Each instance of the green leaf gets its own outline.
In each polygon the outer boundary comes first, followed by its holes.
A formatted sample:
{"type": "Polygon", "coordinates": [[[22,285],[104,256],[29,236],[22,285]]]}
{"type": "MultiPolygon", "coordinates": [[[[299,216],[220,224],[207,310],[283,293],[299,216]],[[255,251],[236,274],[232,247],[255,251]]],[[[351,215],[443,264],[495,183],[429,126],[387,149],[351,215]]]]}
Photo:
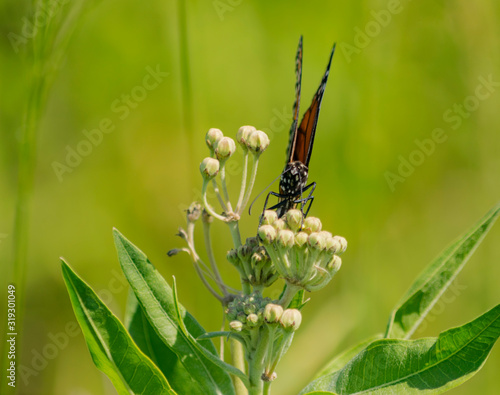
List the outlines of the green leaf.
{"type": "Polygon", "coordinates": [[[175,394],[168,382],[161,372],[151,361],[147,356],[143,354],[130,337],[122,324],[105,305],[94,292],[69,266],[62,258],[62,271],[74,311],[83,333],[93,360],[96,366],[108,376],[120,395],[141,394],[175,394]]]}
{"type": "Polygon", "coordinates": [[[184,334],[188,340],[208,361],[232,374],[240,379],[247,388],[249,387],[249,381],[247,376],[242,372],[238,369],[233,366],[226,363],[216,356],[209,352],[201,346],[199,344],[196,340],[187,330],[182,319],[181,313],[177,297],[177,292],[175,278],[174,276],[174,285],[173,289],[174,301],[174,305],[176,309],[179,326],[184,334]]]}
{"type": "Polygon", "coordinates": [[[301,310],[308,301],[309,300],[303,301],[305,292],[303,289],[300,289],[293,298],[288,307],[287,308],[291,309],[293,308],[301,310]]]}
{"type": "Polygon", "coordinates": [[[314,392],[309,392],[306,394],[305,395],[336,395],[335,393],[328,391],[312,391],[314,392]]]}
{"type": "MultiPolygon", "coordinates": [[[[163,343],[176,354],[187,372],[191,375],[192,379],[198,382],[204,393],[211,394],[234,394],[234,388],[230,377],[224,369],[209,362],[205,357],[180,328],[175,307],[172,290],[168,284],[147,258],[145,254],[129,241],[115,229],[114,237],[120,263],[123,271],[134,292],[145,315],[163,343]]],[[[179,306],[182,325],[186,326],[187,332],[195,338],[207,332],[198,323],[183,307],[179,306]]],[[[213,343],[209,340],[202,340],[195,343],[202,349],[219,360],[213,343]]]]}
{"type": "Polygon", "coordinates": [[[165,345],[149,322],[136,298],[134,293],[130,289],[129,293],[125,318],[125,325],[132,338],[137,345],[155,364],[162,372],[174,390],[179,393],[201,393],[202,389],[187,370],[173,351],[165,345]]]}
{"type": "Polygon", "coordinates": [[[374,341],[383,338],[383,334],[378,334],[367,339],[360,343],[355,346],[345,350],[336,356],[320,371],[319,371],[315,377],[316,378],[332,373],[340,369],[346,365],[352,358],[364,349],[370,344],[374,341]]]}
{"type": "Polygon", "coordinates": [[[372,394],[417,394],[423,391],[427,394],[438,394],[455,387],[472,377],[483,365],[494,344],[500,335],[500,304],[476,319],[460,327],[454,328],[441,333],[438,338],[429,338],[414,340],[384,339],[373,342],[354,358],[341,370],[321,377],[309,384],[300,394],[305,394],[309,391],[332,391],[343,395],[363,393],[372,394]]]}
{"type": "Polygon", "coordinates": [[[389,320],[385,336],[387,338],[398,338],[409,339],[435,304],[450,285],[493,225],[500,214],[500,204],[498,204],[485,215],[470,231],[451,245],[419,275],[417,279],[407,292],[400,303],[392,312],[389,320]]]}
{"type": "Polygon", "coordinates": [[[198,337],[196,340],[208,339],[218,337],[227,337],[227,339],[232,338],[239,341],[240,342],[245,345],[246,345],[245,339],[239,334],[233,332],[227,331],[215,331],[217,332],[212,332],[206,333],[198,337]]]}

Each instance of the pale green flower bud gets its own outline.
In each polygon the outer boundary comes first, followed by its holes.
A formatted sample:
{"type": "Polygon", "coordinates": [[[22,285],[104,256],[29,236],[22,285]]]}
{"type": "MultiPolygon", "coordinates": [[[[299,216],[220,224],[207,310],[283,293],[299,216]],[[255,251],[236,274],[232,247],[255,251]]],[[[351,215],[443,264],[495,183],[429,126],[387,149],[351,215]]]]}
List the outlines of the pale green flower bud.
{"type": "Polygon", "coordinates": [[[283,328],[287,331],[296,331],[300,326],[302,318],[300,311],[296,309],[288,309],[283,312],[283,314],[281,317],[280,322],[283,328]]]}
{"type": "Polygon", "coordinates": [[[295,235],[295,243],[298,247],[302,247],[303,246],[308,242],[308,238],[309,238],[308,234],[304,232],[300,232],[295,235]]]}
{"type": "Polygon", "coordinates": [[[247,318],[245,313],[242,311],[237,314],[237,320],[241,322],[242,323],[246,323],[247,318]]]}
{"type": "Polygon", "coordinates": [[[252,313],[247,316],[247,323],[249,327],[253,327],[257,326],[260,322],[259,323],[259,318],[257,314],[252,313]]]}
{"type": "Polygon", "coordinates": [[[270,225],[264,225],[258,228],[258,234],[263,244],[267,244],[266,245],[271,243],[275,240],[276,236],[276,230],[270,225]]]}
{"type": "Polygon", "coordinates": [[[287,227],[285,221],[282,219],[278,219],[271,225],[277,230],[286,229],[287,227]]]}
{"type": "Polygon", "coordinates": [[[248,149],[247,144],[249,136],[252,132],[256,131],[256,128],[252,126],[243,126],[239,128],[239,129],[236,136],[236,140],[242,147],[245,151],[248,149]]]}
{"type": "Polygon", "coordinates": [[[207,133],[205,139],[207,146],[212,152],[215,148],[216,143],[223,137],[223,134],[221,130],[216,128],[211,128],[207,133]]]}
{"type": "Polygon", "coordinates": [[[324,249],[326,245],[326,241],[325,237],[321,233],[315,232],[314,232],[309,235],[308,242],[312,249],[322,250],[324,249]]]}
{"type": "Polygon", "coordinates": [[[230,306],[232,307],[228,307],[225,312],[229,321],[232,321],[236,319],[237,313],[236,308],[235,310],[234,306],[230,306]]]}
{"type": "Polygon", "coordinates": [[[251,257],[251,261],[254,266],[260,263],[263,259],[263,257],[258,253],[253,253],[251,257]]]}
{"type": "Polygon", "coordinates": [[[246,303],[245,305],[244,303],[243,310],[246,315],[251,314],[255,313],[257,309],[255,304],[251,303],[246,303]]]}
{"type": "MultiPolygon", "coordinates": [[[[267,298],[262,299],[261,304],[261,308],[264,309],[268,304],[272,302],[272,301],[269,297],[265,297],[267,298]]],[[[277,304],[277,301],[276,302],[277,304]]]]}
{"type": "Polygon", "coordinates": [[[279,246],[285,248],[289,248],[293,247],[294,243],[294,235],[292,231],[287,229],[283,229],[278,231],[277,240],[276,240],[279,246]]]}
{"type": "Polygon", "coordinates": [[[256,154],[260,154],[265,151],[265,150],[269,145],[270,141],[266,133],[260,130],[256,130],[251,133],[248,138],[247,144],[250,151],[256,154]]]}
{"type": "Polygon", "coordinates": [[[254,248],[259,246],[259,241],[257,237],[249,237],[248,239],[247,237],[245,244],[249,246],[249,247],[253,249],[254,248]]]}
{"type": "Polygon", "coordinates": [[[215,148],[215,153],[218,159],[222,161],[222,160],[226,160],[235,152],[236,148],[236,146],[234,140],[229,137],[222,137],[221,139],[217,141],[215,148]]]}
{"type": "Polygon", "coordinates": [[[237,251],[234,249],[232,249],[227,253],[226,258],[231,264],[235,265],[239,265],[240,263],[240,259],[239,259],[237,251]]]}
{"type": "Polygon", "coordinates": [[[333,237],[331,232],[325,231],[323,230],[319,232],[325,239],[331,238],[333,237]]]}
{"type": "Polygon", "coordinates": [[[347,245],[347,241],[344,237],[338,236],[334,236],[334,238],[336,238],[340,245],[340,251],[339,249],[338,253],[341,254],[346,251],[347,245]]]}
{"type": "Polygon", "coordinates": [[[310,234],[313,232],[320,232],[322,227],[321,220],[320,222],[319,218],[313,217],[307,217],[304,221],[303,229],[306,233],[310,234]]]}
{"type": "Polygon", "coordinates": [[[270,324],[279,322],[280,318],[281,318],[283,313],[283,309],[282,306],[275,304],[270,303],[265,306],[263,315],[265,323],[270,323],[270,324]]]}
{"type": "Polygon", "coordinates": [[[327,269],[330,271],[334,273],[335,273],[340,269],[342,262],[340,257],[336,255],[334,255],[329,263],[328,262],[327,269]]]}
{"type": "Polygon", "coordinates": [[[262,224],[265,225],[271,225],[278,219],[277,214],[275,211],[269,210],[265,210],[264,214],[263,215],[262,224]]]}
{"type": "Polygon", "coordinates": [[[200,171],[202,175],[205,180],[209,180],[213,178],[218,174],[220,165],[218,160],[213,158],[207,157],[201,162],[200,167],[200,171]]]}
{"type": "Polygon", "coordinates": [[[295,232],[297,231],[301,228],[303,219],[303,215],[301,211],[297,209],[292,209],[286,212],[286,222],[288,226],[291,230],[295,232]]]}
{"type": "Polygon", "coordinates": [[[240,258],[240,259],[244,260],[250,255],[251,251],[249,247],[245,244],[244,244],[237,248],[237,253],[240,258]]]}
{"type": "Polygon", "coordinates": [[[186,211],[187,215],[187,222],[194,222],[199,219],[200,216],[202,212],[202,208],[200,204],[196,202],[193,202],[186,211]]]}
{"type": "Polygon", "coordinates": [[[229,328],[230,326],[231,331],[236,332],[241,332],[243,328],[243,323],[237,320],[234,320],[229,323],[229,328]]]}
{"type": "Polygon", "coordinates": [[[325,247],[328,251],[332,253],[336,253],[340,250],[341,246],[337,238],[333,237],[329,237],[326,241],[326,247],[325,247]]]}

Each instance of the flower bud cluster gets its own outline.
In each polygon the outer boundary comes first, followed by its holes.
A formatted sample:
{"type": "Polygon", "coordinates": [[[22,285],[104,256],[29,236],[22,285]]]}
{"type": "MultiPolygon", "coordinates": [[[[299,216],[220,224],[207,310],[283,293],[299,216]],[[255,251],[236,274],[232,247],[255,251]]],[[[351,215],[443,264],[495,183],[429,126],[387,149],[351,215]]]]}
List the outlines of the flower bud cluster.
{"type": "Polygon", "coordinates": [[[302,317],[300,311],[297,309],[289,309],[283,310],[282,306],[278,304],[269,303],[265,307],[263,315],[265,324],[266,323],[271,325],[280,323],[280,327],[286,331],[294,331],[298,329],[301,323],[302,317]]]}
{"type": "Polygon", "coordinates": [[[236,140],[240,144],[244,151],[248,150],[257,155],[259,155],[266,150],[269,145],[270,141],[266,133],[260,130],[256,130],[256,128],[252,126],[243,126],[238,129],[236,140]]]}
{"type": "MultiPolygon", "coordinates": [[[[233,155],[236,150],[236,143],[232,138],[224,136],[220,129],[212,128],[206,134],[205,141],[210,151],[210,157],[205,158],[200,165],[200,171],[204,179],[209,180],[213,178],[218,174],[219,170],[229,158],[233,155]]],[[[266,133],[257,129],[252,126],[243,126],[239,128],[236,136],[236,140],[241,146],[245,152],[249,151],[258,156],[264,152],[269,145],[270,141],[266,133]]]]}
{"type": "Polygon", "coordinates": [[[303,218],[301,211],[293,209],[288,211],[282,219],[278,219],[274,211],[267,210],[262,221],[263,225],[259,227],[258,232],[260,238],[278,273],[289,283],[309,291],[314,291],[323,288],[340,268],[341,264],[340,255],[347,249],[347,241],[342,236],[334,236],[329,232],[321,230],[322,225],[320,219],[313,217],[303,218]]]}
{"type": "Polygon", "coordinates": [[[246,242],[237,249],[231,249],[227,254],[227,260],[236,267],[242,278],[254,287],[268,287],[277,280],[279,276],[275,269],[271,260],[264,247],[259,245],[258,237],[253,237],[251,238],[247,238],[246,242]]]}
{"type": "Polygon", "coordinates": [[[264,312],[266,305],[271,302],[271,298],[264,298],[260,292],[253,292],[252,294],[246,295],[237,295],[234,300],[228,304],[228,306],[225,312],[228,319],[231,330],[235,332],[240,332],[245,329],[250,329],[260,327],[264,321],[264,312]]]}
{"type": "Polygon", "coordinates": [[[249,295],[237,295],[234,300],[229,303],[225,312],[228,319],[230,329],[234,332],[240,332],[244,330],[257,328],[264,324],[275,326],[287,332],[292,332],[297,330],[300,326],[302,318],[300,311],[296,309],[284,309],[281,305],[273,303],[269,297],[264,298],[260,292],[256,291],[249,295]]]}

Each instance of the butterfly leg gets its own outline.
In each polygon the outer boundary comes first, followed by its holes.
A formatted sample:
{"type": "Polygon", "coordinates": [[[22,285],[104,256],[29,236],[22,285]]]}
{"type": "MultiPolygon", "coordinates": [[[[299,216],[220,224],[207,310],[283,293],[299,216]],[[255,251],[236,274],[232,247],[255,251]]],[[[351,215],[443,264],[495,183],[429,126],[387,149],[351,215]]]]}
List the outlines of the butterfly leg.
{"type": "Polygon", "coordinates": [[[306,191],[310,189],[308,196],[305,198],[300,198],[293,202],[296,204],[301,204],[301,211],[304,217],[306,217],[307,216],[312,204],[313,199],[315,198],[311,195],[313,194],[316,187],[316,184],[317,183],[313,182],[301,190],[301,194],[300,197],[306,191]],[[309,201],[309,204],[306,210],[305,215],[304,212],[304,208],[307,204],[309,201]]]}
{"type": "Polygon", "coordinates": [[[307,217],[308,214],[314,199],[314,196],[312,196],[316,187],[316,183],[314,182],[312,183],[303,190],[306,190],[310,188],[310,190],[309,194],[305,200],[306,200],[304,204],[308,204],[307,203],[309,200],[309,204],[306,210],[304,217],[307,217]]]}
{"type": "MultiPolygon", "coordinates": [[[[264,207],[259,221],[259,227],[261,226],[264,216],[264,212],[265,212],[267,208],[268,200],[271,195],[276,197],[280,199],[286,198],[287,196],[288,195],[284,195],[274,192],[269,192],[266,198],[264,203],[264,207]]],[[[273,210],[278,208],[281,207],[286,204],[286,200],[281,201],[275,205],[269,208],[269,210],[273,210]]]]}

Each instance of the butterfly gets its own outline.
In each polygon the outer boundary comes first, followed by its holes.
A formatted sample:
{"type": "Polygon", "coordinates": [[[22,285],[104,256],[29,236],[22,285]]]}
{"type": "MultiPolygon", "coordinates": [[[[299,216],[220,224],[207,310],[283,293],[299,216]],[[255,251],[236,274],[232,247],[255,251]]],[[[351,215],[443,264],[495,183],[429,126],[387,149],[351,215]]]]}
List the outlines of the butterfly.
{"type": "Polygon", "coordinates": [[[296,57],[296,70],[295,101],[293,107],[293,121],[291,126],[285,167],[280,176],[279,193],[271,192],[267,195],[264,206],[264,212],[270,195],[278,198],[279,202],[268,209],[276,209],[279,219],[289,210],[300,204],[304,214],[304,207],[309,202],[305,215],[306,217],[314,199],[312,195],[316,186],[315,181],[307,185],[309,168],[309,163],[311,156],[319,114],[332,60],[335,50],[335,43],[332,49],[326,70],[310,106],[303,115],[302,121],[298,124],[298,118],[300,105],[302,72],[303,41],[301,36],[299,42],[296,57]],[[302,199],[302,194],[309,190],[308,196],[302,199]]]}

